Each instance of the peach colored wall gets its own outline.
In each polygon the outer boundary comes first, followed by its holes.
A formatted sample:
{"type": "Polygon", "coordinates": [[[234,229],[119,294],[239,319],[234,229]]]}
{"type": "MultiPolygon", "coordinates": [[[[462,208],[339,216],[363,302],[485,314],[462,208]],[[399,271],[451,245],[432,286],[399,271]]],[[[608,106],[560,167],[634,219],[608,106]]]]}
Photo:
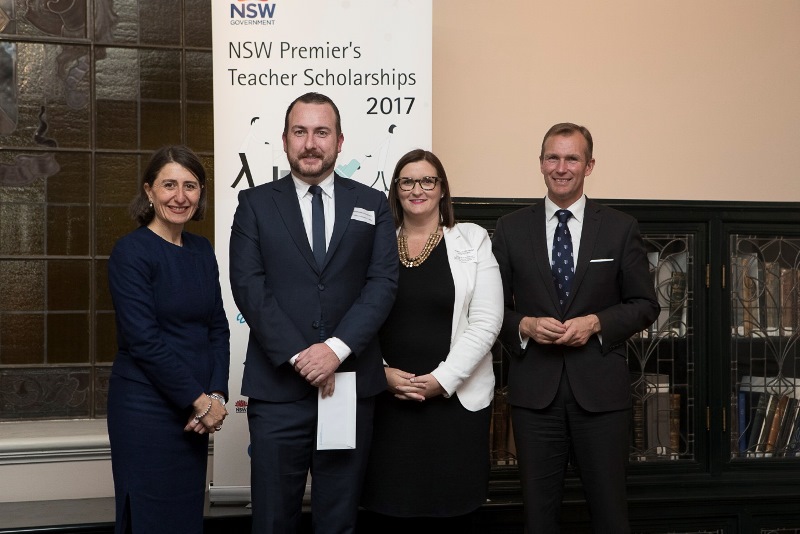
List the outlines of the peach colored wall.
{"type": "Polygon", "coordinates": [[[594,135],[596,166],[586,183],[586,193],[595,198],[717,200],[800,201],[800,0],[571,0],[567,1],[517,0],[480,1],[433,0],[433,148],[446,165],[455,196],[500,197],[537,197],[546,194],[537,163],[542,135],[554,122],[571,121],[587,126],[594,135]]]}

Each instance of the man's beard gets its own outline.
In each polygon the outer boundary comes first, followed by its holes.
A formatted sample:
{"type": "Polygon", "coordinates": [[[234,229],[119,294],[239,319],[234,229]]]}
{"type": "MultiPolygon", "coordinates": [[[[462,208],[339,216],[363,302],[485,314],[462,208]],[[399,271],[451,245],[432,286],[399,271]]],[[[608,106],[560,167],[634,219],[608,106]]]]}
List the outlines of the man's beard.
{"type": "MultiPolygon", "coordinates": [[[[316,152],[305,152],[294,158],[289,158],[290,169],[295,176],[302,179],[316,180],[326,176],[332,172],[336,162],[336,154],[329,157],[316,152]],[[314,157],[318,157],[322,156],[322,159],[316,159],[319,163],[319,170],[304,169],[301,160],[309,156],[314,157]]],[[[313,168],[317,168],[316,164],[313,168]]]]}

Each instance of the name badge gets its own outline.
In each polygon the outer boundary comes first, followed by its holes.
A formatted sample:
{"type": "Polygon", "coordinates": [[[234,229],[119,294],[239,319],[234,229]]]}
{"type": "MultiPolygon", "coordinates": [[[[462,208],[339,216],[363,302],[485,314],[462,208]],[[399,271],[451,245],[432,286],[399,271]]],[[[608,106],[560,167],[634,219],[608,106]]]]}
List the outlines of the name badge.
{"type": "Polygon", "coordinates": [[[463,250],[455,250],[455,257],[459,262],[464,263],[477,263],[477,255],[475,249],[467,249],[463,250]]]}
{"type": "Polygon", "coordinates": [[[364,208],[355,207],[352,214],[351,219],[363,222],[365,222],[374,226],[375,224],[375,215],[374,211],[368,210],[362,209],[364,208]]]}

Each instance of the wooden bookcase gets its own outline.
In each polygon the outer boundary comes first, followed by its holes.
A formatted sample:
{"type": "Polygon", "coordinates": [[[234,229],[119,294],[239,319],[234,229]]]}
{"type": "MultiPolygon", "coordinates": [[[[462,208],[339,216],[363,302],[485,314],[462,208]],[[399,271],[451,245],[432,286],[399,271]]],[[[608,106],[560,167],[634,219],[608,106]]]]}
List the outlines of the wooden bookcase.
{"type": "MultiPolygon", "coordinates": [[[[786,453],[791,437],[780,437],[786,422],[776,427],[773,438],[779,443],[768,453],[769,432],[750,449],[740,446],[743,439],[749,440],[761,397],[787,409],[800,400],[800,273],[800,203],[767,203],[598,200],[638,218],[662,311],[655,324],[627,342],[633,404],[631,447],[628,481],[630,516],[634,532],[800,534],[800,457],[786,453]]],[[[496,532],[504,532],[502,518],[520,517],[521,494],[504,393],[508,369],[502,348],[495,346],[497,386],[492,431],[493,467],[488,508],[498,519],[496,532]]],[[[457,220],[475,222],[493,232],[497,218],[541,199],[490,199],[460,198],[455,200],[457,220]]],[[[569,476],[563,510],[563,532],[586,531],[589,520],[578,477],[569,476]]]]}

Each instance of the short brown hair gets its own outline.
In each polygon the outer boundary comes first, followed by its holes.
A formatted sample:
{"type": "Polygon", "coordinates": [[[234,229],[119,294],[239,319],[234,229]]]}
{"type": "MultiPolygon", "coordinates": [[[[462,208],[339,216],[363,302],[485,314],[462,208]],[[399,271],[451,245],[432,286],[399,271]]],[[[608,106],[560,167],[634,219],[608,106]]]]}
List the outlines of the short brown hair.
{"type": "Polygon", "coordinates": [[[420,161],[428,162],[435,168],[441,186],[442,194],[439,203],[440,220],[443,226],[450,228],[455,224],[454,214],[448,179],[443,165],[437,156],[431,152],[421,149],[415,149],[402,156],[398,161],[393,172],[391,186],[389,191],[388,200],[396,228],[402,226],[404,215],[397,192],[398,187],[397,183],[401,170],[408,164],[420,161]]]}
{"type": "Polygon", "coordinates": [[[289,119],[289,114],[298,101],[306,104],[329,104],[332,108],[335,114],[336,122],[336,133],[338,137],[342,132],[340,114],[338,108],[330,98],[322,94],[314,92],[309,92],[295,99],[288,107],[286,111],[283,135],[288,135],[289,119]]]}
{"type": "Polygon", "coordinates": [[[177,163],[194,175],[198,180],[201,186],[201,191],[197,209],[193,215],[192,220],[198,221],[203,219],[207,204],[206,183],[206,177],[205,170],[198,156],[189,148],[183,145],[164,146],[153,154],[139,182],[138,193],[131,203],[129,209],[131,217],[138,222],[140,226],[145,226],[153,220],[155,212],[149,199],[143,188],[145,183],[152,187],[159,173],[163,167],[170,163],[177,163]]]}
{"type": "Polygon", "coordinates": [[[592,160],[593,155],[593,142],[592,135],[586,127],[571,123],[558,123],[550,128],[545,135],[542,142],[540,156],[540,161],[543,159],[545,142],[551,137],[558,135],[568,136],[576,132],[580,133],[585,139],[587,143],[587,149],[585,155],[587,162],[592,160]]]}

